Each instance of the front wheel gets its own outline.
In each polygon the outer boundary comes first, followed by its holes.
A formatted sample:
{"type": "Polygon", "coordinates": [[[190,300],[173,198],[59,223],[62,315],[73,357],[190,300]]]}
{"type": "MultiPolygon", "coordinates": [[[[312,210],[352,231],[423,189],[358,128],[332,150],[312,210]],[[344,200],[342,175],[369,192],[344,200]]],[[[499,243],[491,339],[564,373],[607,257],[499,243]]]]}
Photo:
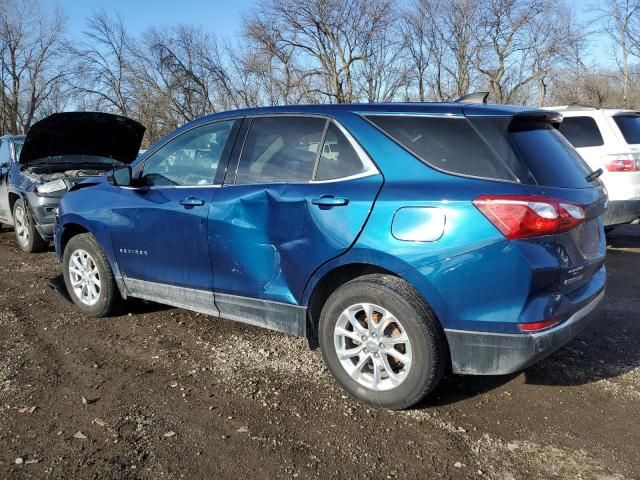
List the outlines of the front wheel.
{"type": "Polygon", "coordinates": [[[35,253],[44,251],[48,247],[48,242],[43,239],[35,227],[35,223],[23,200],[19,198],[15,203],[13,208],[14,228],[18,244],[23,251],[27,253],[35,253]]]}
{"type": "Polygon", "coordinates": [[[102,249],[93,235],[89,234],[81,234],[72,238],[65,247],[63,259],[63,271],[66,287],[71,298],[78,308],[87,315],[98,318],[108,316],[116,312],[122,305],[123,301],[116,284],[114,276],[109,263],[102,249]]]}
{"type": "Polygon", "coordinates": [[[408,408],[421,400],[439,383],[448,361],[445,335],[432,312],[415,290],[403,280],[390,275],[375,274],[361,277],[342,285],[329,297],[322,311],[319,328],[319,340],[324,360],[335,378],[349,394],[369,404],[379,407],[394,409],[408,408]]]}

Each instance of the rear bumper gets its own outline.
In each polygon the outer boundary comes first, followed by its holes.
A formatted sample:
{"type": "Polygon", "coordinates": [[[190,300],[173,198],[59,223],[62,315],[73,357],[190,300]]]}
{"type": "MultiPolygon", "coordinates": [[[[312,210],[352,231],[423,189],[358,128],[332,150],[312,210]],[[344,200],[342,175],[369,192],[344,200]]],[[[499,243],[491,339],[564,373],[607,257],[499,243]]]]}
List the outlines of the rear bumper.
{"type": "Polygon", "coordinates": [[[598,295],[569,318],[558,326],[542,332],[530,334],[510,334],[492,333],[445,329],[451,353],[453,372],[459,374],[486,375],[496,375],[507,374],[519,371],[539,361],[560,348],[581,332],[599,313],[598,306],[605,295],[602,289],[598,295]]]}
{"type": "Polygon", "coordinates": [[[618,200],[610,201],[608,208],[604,216],[604,225],[609,226],[628,223],[632,222],[640,217],[640,199],[633,199],[631,200],[618,200]]]}

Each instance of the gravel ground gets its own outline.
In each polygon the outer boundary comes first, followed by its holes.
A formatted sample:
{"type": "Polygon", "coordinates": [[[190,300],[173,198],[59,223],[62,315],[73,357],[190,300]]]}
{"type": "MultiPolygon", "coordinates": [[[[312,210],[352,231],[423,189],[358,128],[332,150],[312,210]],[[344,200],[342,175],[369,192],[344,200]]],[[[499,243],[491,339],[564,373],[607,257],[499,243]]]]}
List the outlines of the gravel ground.
{"type": "Polygon", "coordinates": [[[640,226],[619,227],[610,237],[608,256],[609,286],[601,320],[553,356],[520,374],[497,377],[450,376],[419,408],[402,412],[371,410],[347,397],[331,379],[318,351],[310,351],[305,340],[151,303],[132,302],[122,316],[100,320],[88,319],[47,286],[60,272],[53,252],[28,256],[17,249],[12,230],[0,231],[0,478],[120,479],[363,478],[621,479],[640,478],[640,226]]]}

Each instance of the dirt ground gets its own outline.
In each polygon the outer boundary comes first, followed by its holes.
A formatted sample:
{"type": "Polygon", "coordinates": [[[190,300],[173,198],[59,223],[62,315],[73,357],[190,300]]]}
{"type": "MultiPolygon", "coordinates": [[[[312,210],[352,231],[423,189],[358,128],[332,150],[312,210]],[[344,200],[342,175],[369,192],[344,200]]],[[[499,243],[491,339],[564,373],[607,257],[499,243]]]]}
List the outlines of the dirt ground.
{"type": "Polygon", "coordinates": [[[309,351],[307,341],[182,310],[141,302],[132,303],[121,317],[99,320],[86,318],[47,285],[60,271],[53,252],[29,256],[18,251],[11,229],[0,232],[0,478],[123,479],[372,478],[613,479],[640,478],[640,225],[617,228],[610,237],[607,262],[609,279],[607,298],[601,320],[553,356],[520,374],[500,377],[448,377],[431,397],[417,409],[401,412],[371,410],[346,397],[327,372],[318,351],[309,351]],[[37,407],[31,414],[23,407],[37,407]]]}

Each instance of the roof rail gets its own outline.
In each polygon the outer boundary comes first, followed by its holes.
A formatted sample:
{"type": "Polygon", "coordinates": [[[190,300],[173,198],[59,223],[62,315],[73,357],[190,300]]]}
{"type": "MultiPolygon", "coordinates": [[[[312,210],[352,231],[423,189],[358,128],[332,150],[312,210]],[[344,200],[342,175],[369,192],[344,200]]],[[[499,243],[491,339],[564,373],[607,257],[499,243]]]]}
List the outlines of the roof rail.
{"type": "Polygon", "coordinates": [[[462,96],[453,101],[458,103],[487,104],[487,99],[490,92],[486,91],[478,91],[480,92],[475,92],[462,96]]]}

